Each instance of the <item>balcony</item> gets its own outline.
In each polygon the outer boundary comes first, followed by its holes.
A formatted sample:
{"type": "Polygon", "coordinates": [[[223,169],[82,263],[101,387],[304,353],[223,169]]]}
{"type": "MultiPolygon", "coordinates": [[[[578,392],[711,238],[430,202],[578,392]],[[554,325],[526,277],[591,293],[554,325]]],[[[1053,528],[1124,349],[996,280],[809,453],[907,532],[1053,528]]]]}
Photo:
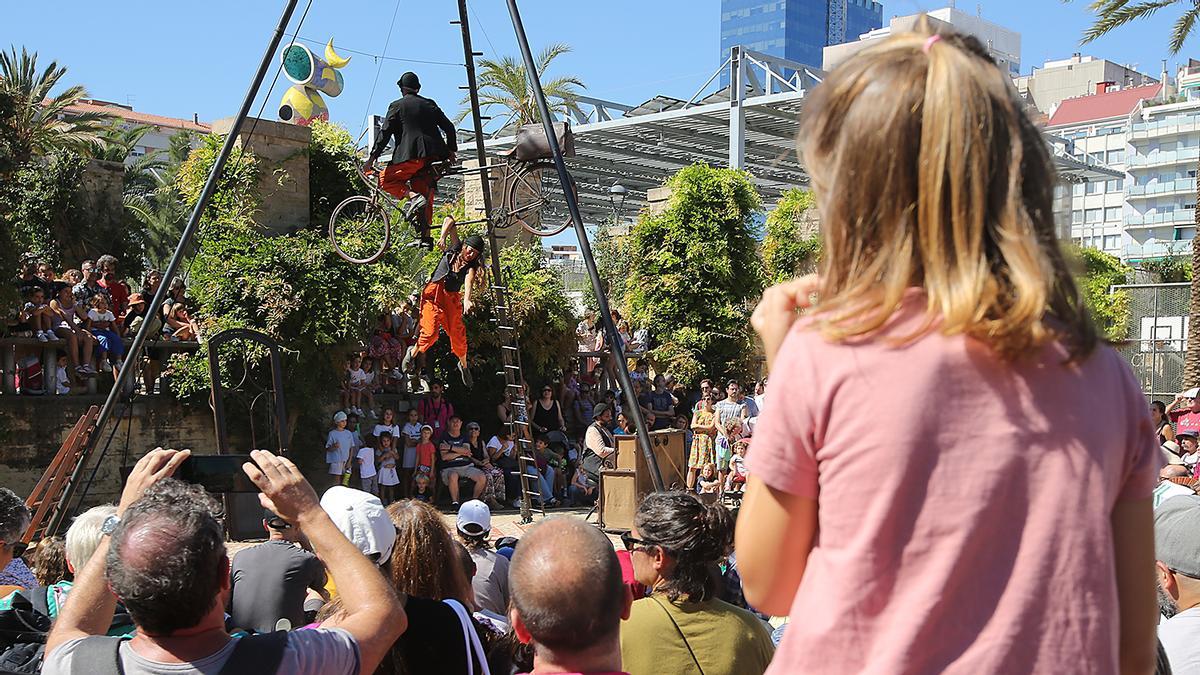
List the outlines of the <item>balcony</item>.
{"type": "Polygon", "coordinates": [[[1169,257],[1174,257],[1182,255],[1190,255],[1193,243],[1189,240],[1170,241],[1150,240],[1142,244],[1134,243],[1126,245],[1121,256],[1125,261],[1169,257]]]}
{"type": "Polygon", "coordinates": [[[1173,151],[1154,151],[1146,155],[1135,154],[1126,159],[1127,168],[1143,168],[1157,166],[1165,166],[1181,164],[1194,164],[1200,161],[1200,147],[1173,151]]]}
{"type": "Polygon", "coordinates": [[[1167,225],[1178,227],[1195,225],[1195,216],[1194,209],[1179,209],[1168,212],[1145,215],[1130,215],[1125,217],[1125,225],[1127,229],[1141,229],[1167,225]]]}
{"type": "Polygon", "coordinates": [[[1129,137],[1131,141],[1144,140],[1151,138],[1159,138],[1172,135],[1200,132],[1200,117],[1192,116],[1184,120],[1163,120],[1155,122],[1133,124],[1129,137]]]}
{"type": "Polygon", "coordinates": [[[1150,185],[1136,185],[1128,187],[1126,194],[1128,200],[1153,198],[1159,196],[1186,194],[1192,194],[1196,192],[1196,178],[1182,178],[1169,181],[1156,182],[1150,185]]]}

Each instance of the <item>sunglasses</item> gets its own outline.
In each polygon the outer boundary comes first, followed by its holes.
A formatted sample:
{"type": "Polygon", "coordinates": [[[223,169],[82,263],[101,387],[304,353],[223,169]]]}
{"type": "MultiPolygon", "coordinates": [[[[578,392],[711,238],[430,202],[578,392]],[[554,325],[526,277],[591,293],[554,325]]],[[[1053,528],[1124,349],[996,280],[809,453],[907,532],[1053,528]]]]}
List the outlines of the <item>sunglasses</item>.
{"type": "Polygon", "coordinates": [[[657,544],[644,540],[633,537],[628,531],[620,536],[621,542],[625,549],[631,553],[640,548],[644,549],[646,548],[658,546],[657,544]]]}
{"type": "Polygon", "coordinates": [[[11,549],[13,558],[19,558],[27,551],[29,544],[27,543],[18,541],[6,544],[11,549]]]}

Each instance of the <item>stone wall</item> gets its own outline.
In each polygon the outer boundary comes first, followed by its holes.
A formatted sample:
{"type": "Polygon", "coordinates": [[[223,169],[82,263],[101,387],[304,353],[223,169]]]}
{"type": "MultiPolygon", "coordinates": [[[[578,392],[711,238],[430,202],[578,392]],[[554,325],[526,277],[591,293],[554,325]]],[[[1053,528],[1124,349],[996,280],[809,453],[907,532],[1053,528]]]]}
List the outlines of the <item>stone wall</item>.
{"type": "MultiPolygon", "coordinates": [[[[9,395],[0,397],[0,485],[7,487],[24,497],[32,490],[75,423],[90,405],[102,405],[103,397],[85,396],[67,396],[29,397],[9,395]]],[[[132,405],[132,418],[126,416],[119,421],[107,454],[87,499],[89,505],[115,500],[119,494],[120,480],[119,469],[128,444],[129,464],[153,447],[193,448],[198,453],[215,453],[212,413],[205,408],[183,406],[169,397],[142,398],[132,405]]],[[[102,449],[106,434],[98,447],[102,449]]]]}
{"type": "MultiPolygon", "coordinates": [[[[240,144],[260,157],[263,173],[259,186],[262,203],[255,220],[264,227],[279,233],[288,233],[307,228],[310,220],[309,189],[309,160],[308,151],[312,131],[307,127],[263,119],[247,118],[243,124],[239,136],[240,144]],[[248,137],[253,129],[253,138],[248,137]]],[[[235,119],[227,118],[215,121],[212,125],[213,134],[228,134],[235,119]]]]}

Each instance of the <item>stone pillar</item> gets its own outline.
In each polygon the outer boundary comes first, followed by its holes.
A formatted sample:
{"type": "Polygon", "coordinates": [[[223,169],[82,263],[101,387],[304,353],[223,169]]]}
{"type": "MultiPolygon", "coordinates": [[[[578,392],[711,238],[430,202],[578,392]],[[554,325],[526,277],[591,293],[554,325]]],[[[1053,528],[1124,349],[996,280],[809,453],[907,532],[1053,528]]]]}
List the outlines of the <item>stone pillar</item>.
{"type": "MultiPolygon", "coordinates": [[[[257,223],[267,229],[279,234],[294,232],[310,226],[309,164],[308,150],[312,131],[307,127],[263,119],[246,118],[239,135],[239,145],[258,156],[262,170],[259,186],[261,201],[260,212],[254,217],[257,223]],[[253,128],[253,138],[248,137],[253,128]]],[[[232,127],[234,117],[213,121],[212,130],[213,134],[227,134],[232,127]]]]}
{"type": "Polygon", "coordinates": [[[647,210],[652,215],[662,214],[668,207],[672,192],[672,188],[668,186],[663,186],[647,190],[647,210]]]}

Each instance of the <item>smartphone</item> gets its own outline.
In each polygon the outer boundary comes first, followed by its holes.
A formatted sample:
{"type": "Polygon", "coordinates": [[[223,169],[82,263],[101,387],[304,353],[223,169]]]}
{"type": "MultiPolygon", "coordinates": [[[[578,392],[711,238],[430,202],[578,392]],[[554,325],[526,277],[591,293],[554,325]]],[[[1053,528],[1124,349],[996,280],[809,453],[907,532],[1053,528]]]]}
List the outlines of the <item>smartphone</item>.
{"type": "Polygon", "coordinates": [[[253,493],[259,491],[242,469],[242,465],[247,462],[253,462],[249,454],[228,454],[226,455],[192,455],[185,460],[176,471],[174,477],[185,482],[196,484],[213,493],[253,493]]]}

